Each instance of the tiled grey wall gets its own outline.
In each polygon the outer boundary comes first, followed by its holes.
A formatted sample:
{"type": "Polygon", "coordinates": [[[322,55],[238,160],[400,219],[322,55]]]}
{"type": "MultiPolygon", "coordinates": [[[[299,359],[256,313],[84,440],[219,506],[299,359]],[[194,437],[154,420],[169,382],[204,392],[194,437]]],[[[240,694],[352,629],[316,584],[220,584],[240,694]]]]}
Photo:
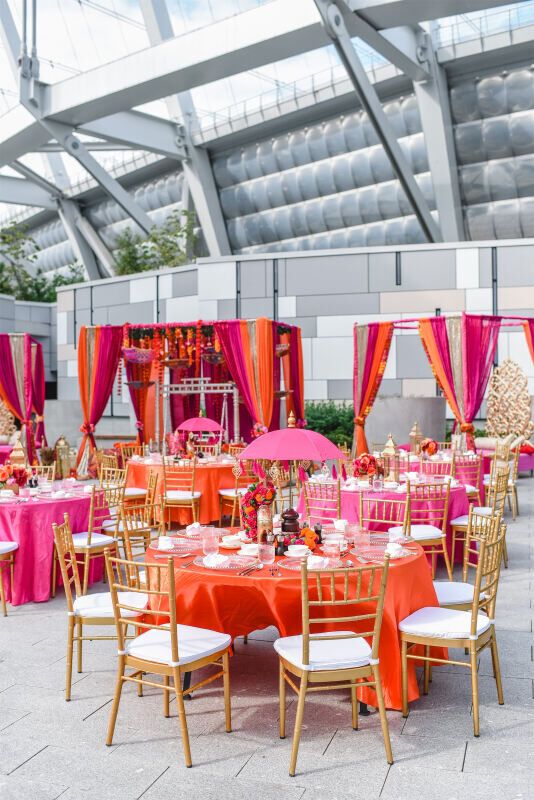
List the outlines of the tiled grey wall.
{"type": "MultiPolygon", "coordinates": [[[[154,274],[145,274],[59,290],[58,299],[58,361],[60,396],[73,398],[77,391],[77,368],[74,336],[81,324],[169,321],[235,318],[239,307],[242,317],[273,316],[276,304],[278,319],[302,326],[306,398],[314,399],[352,400],[353,324],[434,314],[438,308],[443,313],[493,313],[492,276],[492,242],[452,245],[448,244],[344,251],[276,254],[276,258],[252,256],[202,260],[196,265],[154,274]],[[396,252],[400,252],[400,270],[398,274],[396,252]]],[[[527,240],[500,242],[494,251],[497,262],[498,314],[534,315],[534,242],[527,240]]],[[[414,331],[398,331],[395,335],[381,390],[382,397],[435,397],[437,387],[419,339],[414,331]]],[[[534,393],[534,369],[521,329],[505,328],[499,338],[499,357],[512,356],[526,370],[534,393]]]]}
{"type": "Polygon", "coordinates": [[[12,297],[0,294],[0,333],[29,333],[37,339],[43,346],[43,355],[45,367],[45,376],[47,381],[55,381],[56,361],[56,340],[55,336],[56,314],[55,304],[49,304],[17,301],[12,297]]]}

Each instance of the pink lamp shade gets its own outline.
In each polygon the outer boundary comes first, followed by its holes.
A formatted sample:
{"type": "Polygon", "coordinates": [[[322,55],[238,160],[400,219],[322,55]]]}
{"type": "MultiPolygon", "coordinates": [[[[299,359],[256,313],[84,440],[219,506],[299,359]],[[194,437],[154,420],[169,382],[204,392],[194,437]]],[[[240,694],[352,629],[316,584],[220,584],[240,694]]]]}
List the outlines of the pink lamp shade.
{"type": "Polygon", "coordinates": [[[219,423],[212,419],[204,417],[194,417],[186,420],[180,424],[177,428],[178,431],[209,432],[219,432],[225,430],[219,423]]]}
{"type": "Polygon", "coordinates": [[[259,459],[287,461],[297,460],[322,461],[329,459],[343,459],[343,453],[331,441],[321,434],[307,429],[289,427],[287,428],[269,432],[261,436],[248,445],[239,455],[239,459],[259,459]]]}

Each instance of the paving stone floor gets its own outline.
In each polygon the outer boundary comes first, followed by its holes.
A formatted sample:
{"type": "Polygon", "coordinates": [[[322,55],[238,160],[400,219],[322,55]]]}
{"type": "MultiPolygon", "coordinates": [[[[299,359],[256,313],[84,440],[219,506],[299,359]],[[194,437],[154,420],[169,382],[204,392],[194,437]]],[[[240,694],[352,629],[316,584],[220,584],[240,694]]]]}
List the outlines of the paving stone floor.
{"type": "MultiPolygon", "coordinates": [[[[247,646],[238,640],[232,662],[233,734],[224,733],[221,689],[210,687],[186,704],[194,765],[189,771],[183,764],[175,702],[171,703],[172,718],[163,718],[161,692],[149,690],[141,700],[132,685],[124,688],[113,748],[103,745],[115,675],[115,643],[99,642],[85,644],[83,675],[74,674],[73,701],[64,702],[66,613],[62,595],[50,602],[10,609],[8,619],[0,619],[0,800],[108,800],[174,800],[263,799],[311,800],[435,798],[441,800],[534,798],[534,687],[532,577],[534,509],[534,478],[520,480],[521,517],[508,528],[510,568],[502,573],[497,615],[498,637],[506,705],[498,706],[489,651],[483,654],[479,668],[481,692],[481,737],[472,737],[469,676],[460,667],[436,668],[429,695],[414,703],[407,721],[398,712],[388,712],[395,764],[387,766],[377,714],[362,719],[359,732],[351,730],[348,693],[313,695],[307,702],[297,776],[288,777],[290,739],[278,740],[277,663],[272,647],[275,630],[259,631],[252,635],[247,646]]],[[[288,714],[288,733],[292,731],[295,706],[293,699],[288,714]]]]}

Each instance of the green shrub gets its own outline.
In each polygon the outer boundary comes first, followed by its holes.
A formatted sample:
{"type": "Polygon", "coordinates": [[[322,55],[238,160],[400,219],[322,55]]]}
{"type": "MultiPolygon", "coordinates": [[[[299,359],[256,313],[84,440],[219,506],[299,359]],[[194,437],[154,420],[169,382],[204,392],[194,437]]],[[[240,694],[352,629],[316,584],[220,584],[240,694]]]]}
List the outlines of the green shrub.
{"type": "Polygon", "coordinates": [[[354,409],[352,404],[337,404],[332,401],[322,401],[320,402],[308,402],[305,406],[305,412],[308,428],[326,436],[338,445],[345,443],[350,447],[352,442],[354,425],[354,409]]]}

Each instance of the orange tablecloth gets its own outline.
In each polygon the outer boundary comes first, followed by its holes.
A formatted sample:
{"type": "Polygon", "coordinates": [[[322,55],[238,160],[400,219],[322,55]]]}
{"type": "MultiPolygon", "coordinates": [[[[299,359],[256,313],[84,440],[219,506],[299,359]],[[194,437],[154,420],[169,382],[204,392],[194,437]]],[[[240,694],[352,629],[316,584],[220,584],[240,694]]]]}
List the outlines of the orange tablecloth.
{"type": "MultiPolygon", "coordinates": [[[[215,571],[192,565],[182,569],[180,559],[176,559],[175,574],[178,619],[180,623],[198,626],[230,634],[232,638],[274,625],[283,637],[301,633],[301,590],[300,573],[281,569],[282,577],[270,577],[266,568],[249,576],[239,576],[234,572],[215,571]]],[[[437,599],[424,553],[418,545],[413,545],[415,556],[390,562],[380,644],[380,667],[386,707],[401,710],[401,659],[398,628],[398,623],[410,614],[425,606],[438,606],[437,599]]],[[[409,662],[409,701],[417,699],[419,694],[414,665],[409,662]]],[[[375,692],[363,686],[359,691],[360,700],[376,706],[375,692]]],[[[147,550],[146,561],[161,564],[163,560],[153,561],[154,550],[147,550]]]]}
{"type": "MultiPolygon", "coordinates": [[[[211,463],[197,466],[195,472],[195,491],[201,491],[199,518],[199,523],[206,524],[219,519],[219,489],[233,489],[235,485],[235,477],[232,471],[233,464],[211,463]]],[[[163,464],[146,464],[129,461],[127,486],[146,488],[150,471],[156,472],[158,476],[158,483],[157,492],[158,498],[163,492],[164,487],[163,478],[163,464]]],[[[184,525],[192,523],[192,514],[188,508],[177,508],[172,510],[172,520],[184,525]]]]}

